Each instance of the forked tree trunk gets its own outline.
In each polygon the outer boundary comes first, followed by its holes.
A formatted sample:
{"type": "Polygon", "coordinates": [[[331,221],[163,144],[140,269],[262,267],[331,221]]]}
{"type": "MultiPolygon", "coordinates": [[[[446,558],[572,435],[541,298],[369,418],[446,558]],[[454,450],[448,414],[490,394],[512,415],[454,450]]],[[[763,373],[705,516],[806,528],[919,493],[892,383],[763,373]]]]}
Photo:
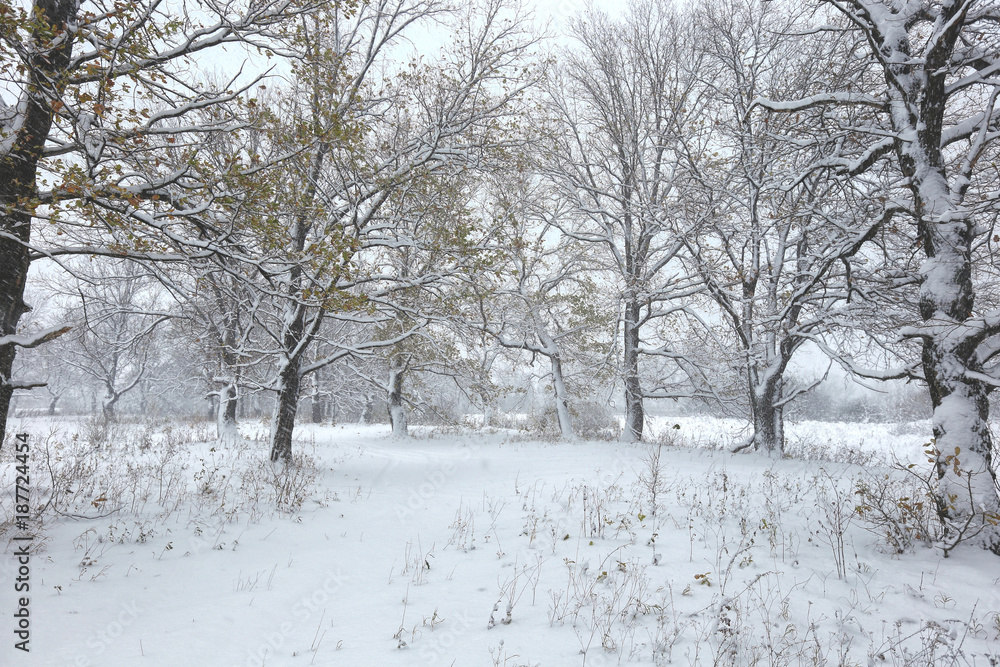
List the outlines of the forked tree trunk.
{"type": "Polygon", "coordinates": [[[112,422],[116,421],[117,417],[116,405],[121,395],[115,394],[110,396],[109,396],[102,406],[102,415],[105,420],[109,422],[112,422]]]}

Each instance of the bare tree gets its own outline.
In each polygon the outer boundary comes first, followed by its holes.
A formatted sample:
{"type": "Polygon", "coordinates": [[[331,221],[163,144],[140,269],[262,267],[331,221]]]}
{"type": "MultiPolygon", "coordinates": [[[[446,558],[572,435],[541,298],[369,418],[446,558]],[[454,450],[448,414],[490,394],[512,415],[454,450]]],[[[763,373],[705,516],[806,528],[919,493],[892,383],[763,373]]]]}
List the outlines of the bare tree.
{"type": "Polygon", "coordinates": [[[871,81],[880,83],[873,91],[846,86],[787,101],[763,99],[757,103],[771,111],[793,113],[819,107],[863,107],[877,112],[872,122],[843,129],[864,142],[859,152],[828,156],[824,161],[848,175],[861,174],[888,158],[905,180],[907,200],[886,203],[885,209],[900,205],[915,222],[916,238],[925,257],[919,269],[919,311],[922,323],[904,330],[902,335],[922,342],[921,368],[903,369],[927,382],[934,410],[933,425],[938,475],[944,496],[971,491],[977,505],[995,510],[998,504],[997,457],[987,424],[989,392],[999,384],[994,363],[1000,329],[1000,311],[976,302],[973,263],[982,241],[990,231],[995,203],[995,180],[985,166],[994,157],[1000,132],[1000,87],[997,82],[1000,13],[995,4],[970,0],[935,3],[912,0],[890,3],[873,0],[833,0],[822,3],[844,18],[844,30],[856,36],[871,81]]]}
{"type": "Polygon", "coordinates": [[[631,4],[620,22],[593,11],[576,19],[571,28],[580,48],[566,54],[566,64],[552,88],[550,107],[558,121],[547,172],[578,213],[570,219],[557,221],[563,231],[578,240],[597,244],[608,256],[608,269],[620,293],[622,356],[621,372],[625,391],[626,421],[622,439],[641,440],[644,420],[643,398],[696,394],[697,390],[658,385],[644,391],[640,371],[641,356],[671,361],[687,371],[690,367],[669,341],[643,337],[644,327],[658,320],[697,317],[685,300],[702,289],[698,276],[690,274],[679,260],[685,249],[684,238],[691,233],[681,204],[687,177],[681,158],[683,147],[678,140],[702,120],[705,102],[698,72],[701,65],[692,45],[692,26],[665,3],[645,1],[631,4]]]}
{"type": "Polygon", "coordinates": [[[753,430],[745,445],[781,454],[784,444],[784,407],[814,385],[789,382],[788,365],[803,346],[822,337],[855,301],[863,301],[867,263],[853,267],[853,258],[873,237],[884,221],[881,211],[865,203],[867,190],[851,191],[861,184],[841,178],[828,169],[813,169],[814,163],[833,151],[841,137],[823,131],[824,119],[815,112],[777,118],[751,112],[752,103],[760,96],[780,97],[807,91],[819,81],[849,78],[858,64],[849,59],[825,58],[838,45],[825,37],[817,38],[808,51],[788,36],[804,28],[802,10],[754,0],[725,0],[700,4],[695,15],[700,26],[713,121],[709,126],[711,153],[698,141],[687,151],[692,179],[701,187],[690,189],[689,207],[693,218],[703,218],[702,233],[689,241],[690,257],[726,323],[739,359],[753,430]],[[803,144],[811,145],[811,153],[800,150],[803,144]]]}
{"type": "Polygon", "coordinates": [[[601,338],[614,328],[607,311],[599,307],[598,264],[593,257],[595,247],[563,234],[549,219],[560,217],[557,197],[531,172],[500,176],[489,194],[491,217],[499,226],[493,242],[497,248],[489,269],[469,278],[470,296],[466,321],[486,334],[502,348],[530,354],[532,367],[539,356],[549,364],[542,377],[551,383],[556,417],[561,438],[568,441],[575,438],[572,413],[572,396],[592,389],[591,381],[584,381],[578,392],[570,386],[578,377],[589,376],[588,380],[608,375],[611,346],[601,338]]]}
{"type": "Polygon", "coordinates": [[[61,319],[72,322],[72,330],[60,340],[63,364],[74,369],[79,376],[88,378],[103,390],[104,395],[100,405],[101,417],[112,422],[117,418],[119,401],[149,378],[151,369],[165,359],[157,345],[161,326],[172,318],[160,302],[161,293],[158,286],[140,266],[128,261],[99,260],[75,269],[74,284],[67,292],[70,297],[75,290],[77,301],[61,319]]]}

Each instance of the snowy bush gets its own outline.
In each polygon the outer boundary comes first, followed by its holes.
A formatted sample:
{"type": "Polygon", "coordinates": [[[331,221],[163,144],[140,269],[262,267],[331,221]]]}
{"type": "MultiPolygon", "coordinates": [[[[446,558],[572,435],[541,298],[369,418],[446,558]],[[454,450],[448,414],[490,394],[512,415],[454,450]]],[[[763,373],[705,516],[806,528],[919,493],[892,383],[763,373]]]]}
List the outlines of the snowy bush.
{"type": "Polygon", "coordinates": [[[618,417],[605,403],[594,401],[582,401],[571,405],[571,412],[573,416],[573,424],[577,434],[581,437],[590,440],[613,440],[618,438],[621,429],[618,417]]]}
{"type": "MultiPolygon", "coordinates": [[[[306,454],[299,454],[287,465],[271,463],[261,447],[238,438],[224,446],[208,442],[211,424],[190,426],[148,423],[126,424],[97,419],[83,423],[79,429],[53,427],[46,435],[33,439],[32,522],[42,535],[48,525],[62,517],[100,522],[105,528],[101,534],[112,542],[141,541],[160,531],[165,521],[183,511],[225,523],[245,518],[256,521],[272,512],[294,513],[311,494],[316,478],[315,462],[306,454]]],[[[12,529],[13,514],[0,523],[0,536],[12,529]]]]}
{"type": "MultiPolygon", "coordinates": [[[[902,553],[910,549],[917,543],[941,549],[945,557],[961,543],[983,537],[987,540],[996,539],[997,528],[1000,524],[1000,515],[984,510],[977,505],[971,486],[971,474],[961,469],[960,452],[946,456],[937,450],[933,442],[925,446],[929,466],[912,463],[906,465],[896,464],[890,473],[865,475],[857,481],[856,490],[859,500],[856,511],[874,533],[881,535],[893,553],[902,553]],[[968,488],[954,487],[946,489],[941,483],[941,473],[935,465],[937,461],[954,468],[959,478],[967,480],[968,488]]],[[[995,549],[997,545],[986,543],[986,547],[995,549]]]]}

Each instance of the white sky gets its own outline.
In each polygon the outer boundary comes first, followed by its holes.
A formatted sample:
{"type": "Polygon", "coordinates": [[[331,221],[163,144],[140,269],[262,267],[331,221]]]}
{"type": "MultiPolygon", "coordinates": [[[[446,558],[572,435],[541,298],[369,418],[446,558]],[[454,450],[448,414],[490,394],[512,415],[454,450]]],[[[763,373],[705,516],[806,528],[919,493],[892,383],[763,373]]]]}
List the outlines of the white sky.
{"type": "Polygon", "coordinates": [[[584,0],[533,0],[539,19],[547,17],[552,19],[556,29],[564,27],[560,24],[568,18],[584,10],[590,5],[609,13],[615,13],[623,7],[624,3],[620,1],[610,0],[592,0],[588,2],[584,0]]]}
{"type": "MultiPolygon", "coordinates": [[[[527,7],[534,7],[535,23],[541,28],[548,25],[548,32],[556,41],[560,41],[560,36],[568,27],[568,21],[571,17],[592,7],[612,15],[620,14],[626,3],[621,0],[524,0],[527,7]]],[[[255,76],[265,69],[272,68],[274,74],[285,74],[289,70],[277,59],[267,59],[255,53],[248,54],[235,45],[224,48],[229,57],[222,57],[215,49],[206,59],[206,63],[199,63],[205,70],[218,72],[220,80],[224,75],[233,76],[243,64],[243,81],[255,76]]],[[[439,49],[447,43],[450,33],[445,25],[424,24],[412,27],[404,35],[404,40],[398,44],[398,60],[403,61],[409,60],[414,51],[430,59],[434,58],[439,49]]]]}
{"type": "MultiPolygon", "coordinates": [[[[612,14],[619,13],[625,4],[619,0],[526,0],[526,4],[535,8],[536,22],[540,27],[548,23],[552,34],[557,35],[566,29],[569,18],[591,6],[612,14]]],[[[223,56],[216,50],[206,57],[210,64],[199,64],[207,70],[235,73],[239,68],[245,57],[236,47],[230,46],[226,50],[230,57],[223,56]]],[[[244,76],[251,76],[263,69],[278,64],[273,60],[269,62],[264,58],[252,55],[250,66],[244,68],[244,76]]],[[[9,104],[14,104],[19,92],[14,90],[0,82],[0,99],[9,104]]],[[[418,30],[408,34],[419,50],[429,53],[434,51],[433,47],[425,50],[420,43],[422,40],[418,30]]],[[[440,43],[431,30],[422,35],[428,39],[428,44],[440,43]]],[[[15,4],[25,6],[29,5],[29,0],[15,0],[15,4]]],[[[442,34],[440,41],[447,36],[442,34]]]]}

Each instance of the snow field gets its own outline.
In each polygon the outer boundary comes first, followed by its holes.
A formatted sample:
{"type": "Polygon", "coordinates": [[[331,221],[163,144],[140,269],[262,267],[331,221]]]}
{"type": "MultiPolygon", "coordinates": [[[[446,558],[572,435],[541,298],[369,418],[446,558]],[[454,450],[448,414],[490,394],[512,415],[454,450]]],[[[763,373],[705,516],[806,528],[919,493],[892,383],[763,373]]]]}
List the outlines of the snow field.
{"type": "MultiPolygon", "coordinates": [[[[97,451],[83,438],[87,429],[38,421],[21,425],[33,434],[36,499],[50,498],[48,465],[56,472],[59,511],[43,515],[32,561],[32,653],[15,652],[9,637],[0,644],[1,665],[545,665],[990,665],[1000,658],[1000,570],[993,555],[961,546],[947,559],[918,543],[899,555],[857,515],[856,481],[888,470],[826,460],[778,459],[717,451],[738,429],[722,420],[664,420],[662,430],[699,447],[535,442],[513,432],[421,432],[416,439],[392,439],[386,426],[301,427],[298,464],[283,470],[266,462],[265,426],[245,427],[241,441],[212,443],[203,427],[164,425],[155,428],[119,427],[97,451]]],[[[804,423],[790,429],[790,438],[838,460],[853,451],[884,458],[893,450],[919,457],[924,430],[914,427],[804,423]]],[[[11,496],[2,495],[6,553],[0,559],[0,608],[13,610],[11,496]]],[[[11,488],[10,452],[3,451],[4,489],[11,488]]]]}

